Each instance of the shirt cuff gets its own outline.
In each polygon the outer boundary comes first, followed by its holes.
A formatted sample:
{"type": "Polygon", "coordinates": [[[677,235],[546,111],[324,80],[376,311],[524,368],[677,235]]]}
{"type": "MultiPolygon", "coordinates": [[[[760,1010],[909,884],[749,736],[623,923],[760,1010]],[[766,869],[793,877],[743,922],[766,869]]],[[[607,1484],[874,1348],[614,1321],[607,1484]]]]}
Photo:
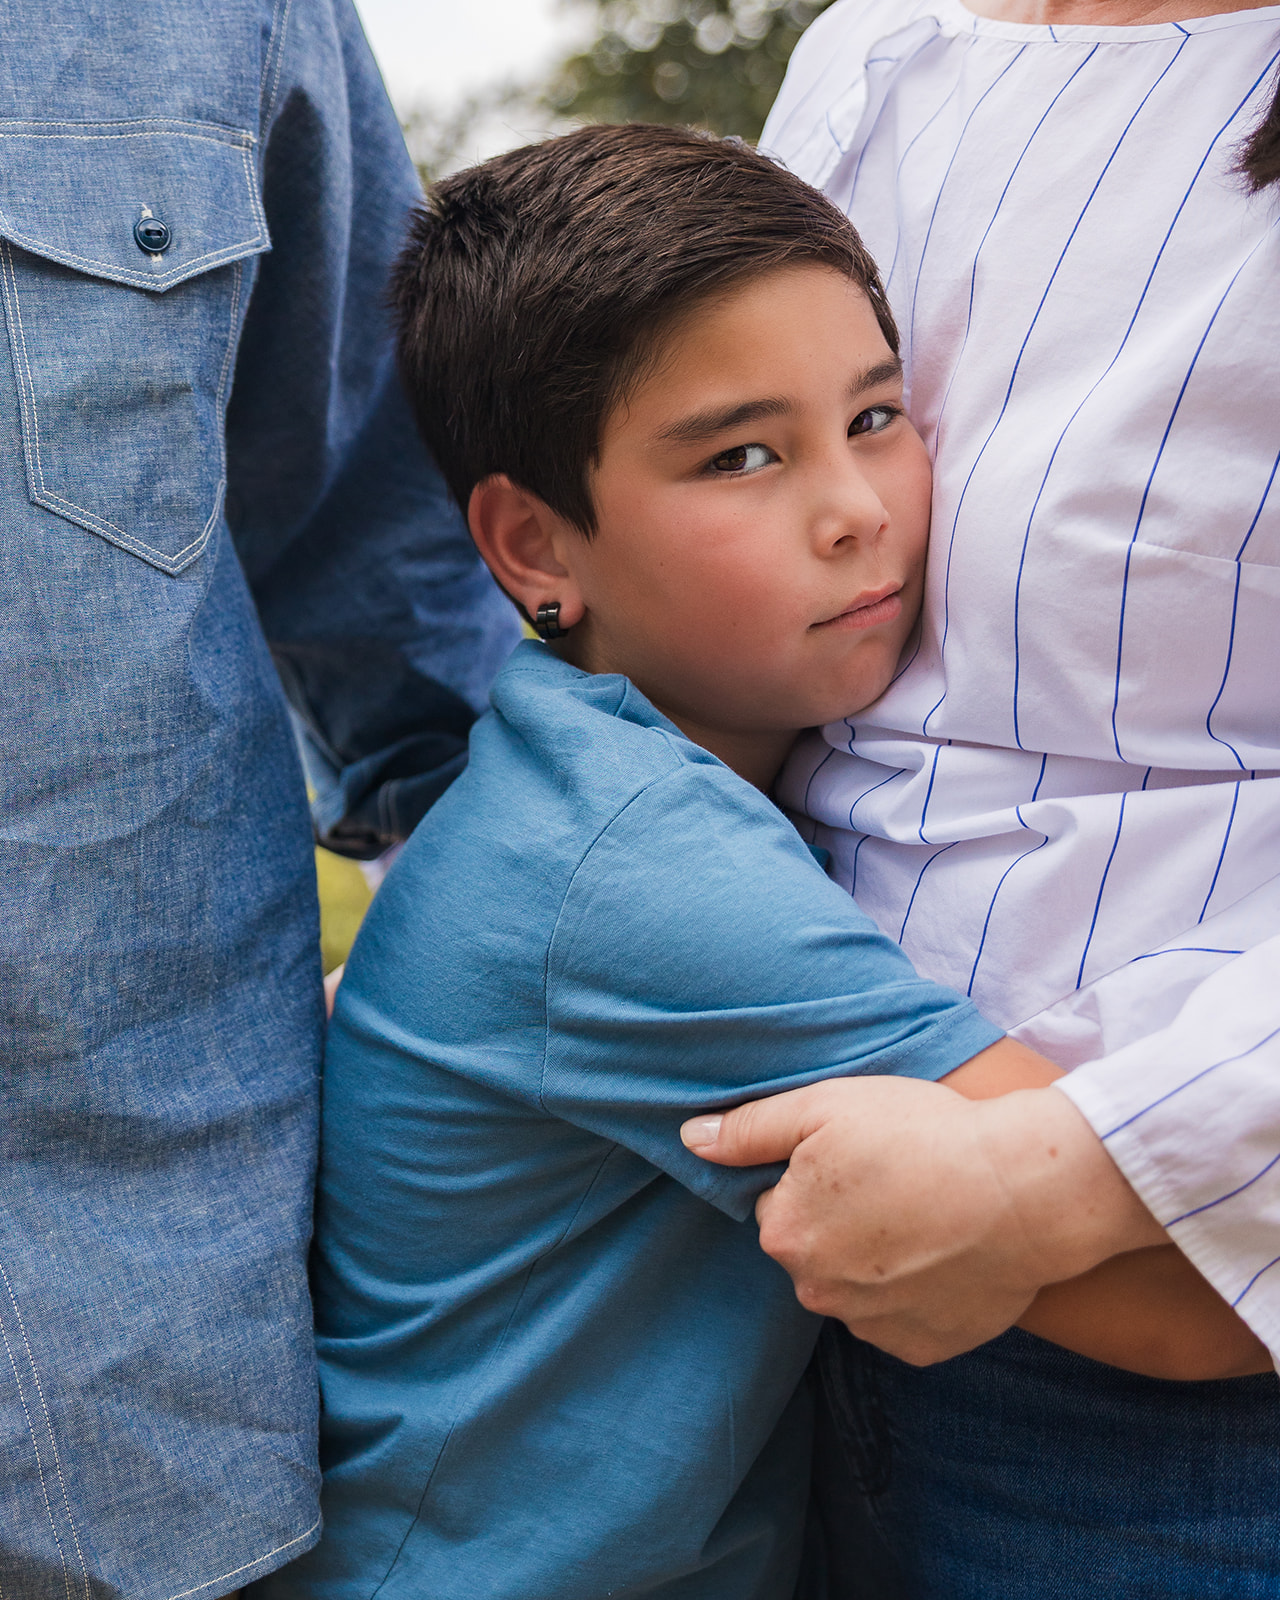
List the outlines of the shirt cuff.
{"type": "Polygon", "coordinates": [[[1223,967],[1196,990],[1169,1027],[1077,1069],[1053,1086],[1070,1098],[1092,1126],[1136,1192],[1181,1249],[1273,1353],[1280,1352],[1280,940],[1267,941],[1223,967]]]}

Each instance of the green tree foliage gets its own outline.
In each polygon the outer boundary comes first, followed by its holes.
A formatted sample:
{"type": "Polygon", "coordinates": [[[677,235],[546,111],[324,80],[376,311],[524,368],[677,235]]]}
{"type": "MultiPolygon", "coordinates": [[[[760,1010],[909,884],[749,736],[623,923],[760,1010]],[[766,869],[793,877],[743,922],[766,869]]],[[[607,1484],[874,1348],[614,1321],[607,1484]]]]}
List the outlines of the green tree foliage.
{"type": "Polygon", "coordinates": [[[564,63],[544,95],[544,104],[556,117],[577,121],[654,121],[697,125],[718,133],[757,139],[798,37],[831,0],[598,0],[598,34],[588,49],[564,63]]]}

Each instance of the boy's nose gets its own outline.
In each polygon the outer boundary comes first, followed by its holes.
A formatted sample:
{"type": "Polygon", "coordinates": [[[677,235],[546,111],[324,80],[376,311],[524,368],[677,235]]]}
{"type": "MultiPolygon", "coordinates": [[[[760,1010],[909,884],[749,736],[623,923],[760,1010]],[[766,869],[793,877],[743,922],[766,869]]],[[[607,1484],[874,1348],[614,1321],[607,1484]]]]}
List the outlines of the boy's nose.
{"type": "Polygon", "coordinates": [[[813,520],[814,538],[823,554],[849,541],[865,544],[877,541],[884,533],[888,524],[888,513],[879,495],[856,464],[849,461],[847,457],[829,473],[824,473],[813,520]]]}

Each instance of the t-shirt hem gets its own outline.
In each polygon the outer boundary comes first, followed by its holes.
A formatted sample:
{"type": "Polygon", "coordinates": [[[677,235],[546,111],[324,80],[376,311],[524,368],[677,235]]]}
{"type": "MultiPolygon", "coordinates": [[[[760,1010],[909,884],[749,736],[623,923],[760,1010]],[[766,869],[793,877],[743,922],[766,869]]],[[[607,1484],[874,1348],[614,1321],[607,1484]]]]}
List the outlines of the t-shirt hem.
{"type": "MultiPolygon", "coordinates": [[[[926,1038],[930,1059],[878,1071],[846,1065],[819,1070],[792,1086],[798,1088],[845,1077],[880,1076],[910,1077],[926,1081],[939,1080],[1006,1036],[1004,1031],[990,1023],[977,1009],[967,1004],[931,1026],[926,1038]]],[[[776,1183],[786,1164],[780,1163],[757,1169],[761,1176],[760,1187],[744,1200],[742,1168],[720,1169],[720,1175],[696,1191],[700,1197],[740,1220],[747,1219],[760,1192],[776,1183]]]]}
{"type": "Polygon", "coordinates": [[[991,1023],[973,1006],[966,1004],[931,1026],[927,1041],[931,1059],[921,1061],[909,1060],[905,1065],[891,1069],[891,1075],[935,1081],[956,1070],[982,1051],[1006,1037],[1005,1030],[991,1023]]]}

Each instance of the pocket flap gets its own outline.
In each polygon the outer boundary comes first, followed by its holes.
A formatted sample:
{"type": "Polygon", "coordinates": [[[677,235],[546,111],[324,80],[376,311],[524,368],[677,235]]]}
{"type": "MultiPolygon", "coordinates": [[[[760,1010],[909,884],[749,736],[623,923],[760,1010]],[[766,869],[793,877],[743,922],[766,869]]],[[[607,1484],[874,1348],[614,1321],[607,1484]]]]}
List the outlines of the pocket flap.
{"type": "Polygon", "coordinates": [[[27,251],[83,273],[134,287],[160,292],[212,268],[271,248],[253,158],[253,135],[211,124],[163,119],[102,123],[55,123],[0,120],[0,235],[27,251]],[[169,230],[165,249],[150,252],[138,243],[134,230],[144,219],[157,219],[169,230]]]}

